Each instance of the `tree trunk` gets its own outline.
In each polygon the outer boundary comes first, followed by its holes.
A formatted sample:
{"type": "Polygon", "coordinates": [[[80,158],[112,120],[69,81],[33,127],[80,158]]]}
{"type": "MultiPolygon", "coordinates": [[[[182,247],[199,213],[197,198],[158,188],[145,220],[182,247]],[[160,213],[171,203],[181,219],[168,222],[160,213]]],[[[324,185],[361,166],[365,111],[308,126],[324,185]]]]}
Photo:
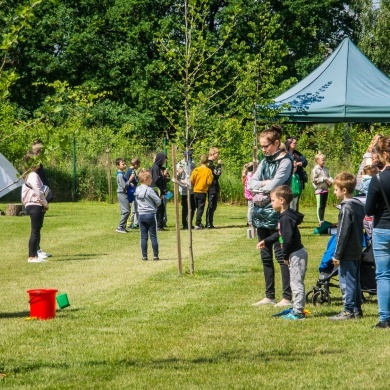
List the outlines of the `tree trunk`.
{"type": "Polygon", "coordinates": [[[6,212],[6,216],[20,216],[20,215],[22,211],[22,205],[20,204],[7,204],[6,212]]]}

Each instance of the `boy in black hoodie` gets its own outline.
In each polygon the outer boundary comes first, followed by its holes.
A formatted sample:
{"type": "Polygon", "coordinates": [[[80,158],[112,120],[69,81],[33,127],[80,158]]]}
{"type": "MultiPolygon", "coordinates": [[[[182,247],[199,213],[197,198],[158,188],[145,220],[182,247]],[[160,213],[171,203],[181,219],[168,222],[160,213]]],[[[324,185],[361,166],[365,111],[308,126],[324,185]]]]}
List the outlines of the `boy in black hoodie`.
{"type": "Polygon", "coordinates": [[[262,249],[267,246],[271,246],[279,240],[282,248],[285,263],[289,266],[290,276],[290,283],[293,295],[293,305],[292,310],[284,311],[281,318],[292,320],[304,319],[305,292],[304,281],[307,266],[308,254],[301,242],[301,237],[298,226],[303,220],[304,215],[289,208],[290,203],[293,199],[293,193],[289,186],[283,184],[271,191],[270,196],[273,209],[281,214],[278,219],[278,231],[257,244],[257,249],[262,249]]]}

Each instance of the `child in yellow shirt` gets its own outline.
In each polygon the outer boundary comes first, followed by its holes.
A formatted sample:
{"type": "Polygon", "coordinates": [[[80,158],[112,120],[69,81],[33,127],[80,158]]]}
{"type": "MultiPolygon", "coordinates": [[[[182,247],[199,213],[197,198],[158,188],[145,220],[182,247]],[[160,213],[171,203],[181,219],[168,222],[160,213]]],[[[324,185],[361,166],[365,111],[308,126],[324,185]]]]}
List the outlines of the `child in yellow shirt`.
{"type": "Polygon", "coordinates": [[[206,164],[207,164],[208,156],[203,154],[200,159],[200,166],[195,168],[192,173],[190,178],[193,189],[196,209],[197,209],[196,218],[196,222],[195,229],[200,230],[204,228],[201,222],[205,206],[207,195],[208,190],[213,180],[213,175],[211,169],[208,168],[206,164]]]}

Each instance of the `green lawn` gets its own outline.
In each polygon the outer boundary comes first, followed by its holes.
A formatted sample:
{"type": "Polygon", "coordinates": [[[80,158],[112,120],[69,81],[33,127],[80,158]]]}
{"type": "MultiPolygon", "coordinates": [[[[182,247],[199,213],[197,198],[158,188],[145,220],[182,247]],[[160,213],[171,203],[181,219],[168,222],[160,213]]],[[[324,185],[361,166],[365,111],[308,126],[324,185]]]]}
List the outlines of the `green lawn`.
{"type": "MultiPolygon", "coordinates": [[[[9,389],[295,389],[386,389],[390,387],[390,372],[388,368],[390,331],[371,328],[377,321],[377,306],[375,301],[364,305],[365,316],[362,320],[339,323],[328,321],[327,316],[341,311],[339,290],[333,287],[334,303],[330,306],[315,307],[308,305],[311,315],[304,321],[287,321],[271,317],[277,308],[257,308],[250,305],[264,297],[264,281],[255,239],[246,239],[246,207],[218,205],[215,223],[219,228],[211,231],[194,231],[195,276],[188,275],[187,232],[182,234],[184,276],[178,276],[173,208],[169,206],[169,231],[159,233],[161,262],[141,262],[138,230],[125,235],[114,233],[119,217],[118,205],[92,203],[52,204],[42,231],[42,248],[54,255],[47,264],[27,264],[28,217],[0,217],[1,276],[0,331],[0,372],[6,375],[0,382],[0,388],[9,389]],[[32,288],[55,288],[68,294],[71,307],[57,311],[56,318],[48,321],[27,320],[29,307],[27,290],[32,288]]],[[[316,222],[314,209],[302,209],[306,216],[301,232],[309,254],[309,267],[306,282],[307,290],[317,281],[319,262],[329,237],[312,235],[316,222]]],[[[337,209],[328,207],[326,220],[337,221],[337,209]]],[[[278,269],[277,292],[280,300],[280,273],[278,269]]]]}

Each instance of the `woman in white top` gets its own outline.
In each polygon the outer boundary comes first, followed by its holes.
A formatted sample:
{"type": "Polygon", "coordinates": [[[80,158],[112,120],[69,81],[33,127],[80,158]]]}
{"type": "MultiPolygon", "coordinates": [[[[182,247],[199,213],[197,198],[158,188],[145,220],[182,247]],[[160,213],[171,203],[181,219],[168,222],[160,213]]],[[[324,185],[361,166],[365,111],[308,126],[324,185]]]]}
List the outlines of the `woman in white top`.
{"type": "MultiPolygon", "coordinates": [[[[25,183],[22,187],[22,202],[25,207],[27,213],[30,217],[31,223],[31,230],[28,247],[29,249],[29,254],[28,263],[34,263],[44,262],[47,260],[38,257],[38,251],[40,243],[41,233],[41,229],[43,225],[44,215],[49,208],[48,203],[45,197],[44,186],[37,172],[39,165],[28,167],[30,172],[25,179],[25,183]]],[[[31,156],[27,156],[26,162],[31,162],[31,156]]]]}
{"type": "Polygon", "coordinates": [[[372,152],[373,148],[377,143],[380,138],[383,137],[381,134],[376,134],[372,139],[368,147],[366,152],[364,154],[357,173],[356,178],[357,182],[356,187],[356,189],[360,189],[361,184],[362,180],[362,172],[364,167],[368,165],[372,165],[373,163],[372,152]]]}

